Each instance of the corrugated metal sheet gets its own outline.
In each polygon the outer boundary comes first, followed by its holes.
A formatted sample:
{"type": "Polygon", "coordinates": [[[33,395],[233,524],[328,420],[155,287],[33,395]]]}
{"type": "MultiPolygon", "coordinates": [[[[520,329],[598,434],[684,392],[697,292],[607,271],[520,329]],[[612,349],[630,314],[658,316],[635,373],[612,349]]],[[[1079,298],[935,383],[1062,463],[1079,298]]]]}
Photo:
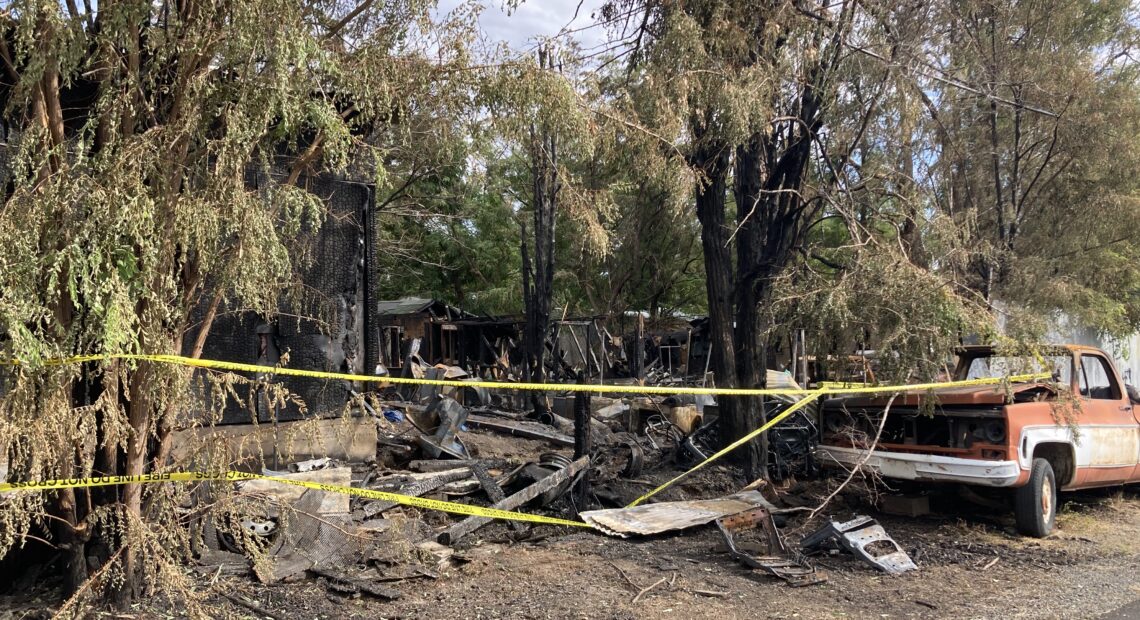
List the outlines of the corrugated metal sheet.
{"type": "Polygon", "coordinates": [[[747,491],[716,499],[664,502],[640,505],[632,508],[609,509],[583,512],[579,515],[592,526],[608,534],[625,537],[630,534],[646,535],[687,528],[708,523],[718,518],[762,506],[774,510],[775,506],[771,505],[758,491],[747,491]]]}
{"type": "Polygon", "coordinates": [[[434,300],[426,298],[412,297],[406,297],[396,300],[387,300],[377,301],[377,316],[395,316],[415,314],[423,311],[433,304],[434,300]]]}

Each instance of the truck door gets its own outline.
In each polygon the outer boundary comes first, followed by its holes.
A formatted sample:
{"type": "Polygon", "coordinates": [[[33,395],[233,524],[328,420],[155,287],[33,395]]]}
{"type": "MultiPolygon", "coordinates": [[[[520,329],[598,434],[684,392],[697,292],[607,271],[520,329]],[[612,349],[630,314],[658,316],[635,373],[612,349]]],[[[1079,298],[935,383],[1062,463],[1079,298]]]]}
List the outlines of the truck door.
{"type": "Polygon", "coordinates": [[[1131,479],[1136,471],[1140,449],[1140,429],[1134,417],[1132,408],[1113,367],[1104,357],[1098,354],[1081,353],[1078,366],[1079,412],[1077,421],[1079,425],[1079,444],[1077,448],[1078,471],[1077,483],[1085,487],[1122,482],[1131,479]],[[1082,461],[1088,457],[1087,467],[1082,461]]]}

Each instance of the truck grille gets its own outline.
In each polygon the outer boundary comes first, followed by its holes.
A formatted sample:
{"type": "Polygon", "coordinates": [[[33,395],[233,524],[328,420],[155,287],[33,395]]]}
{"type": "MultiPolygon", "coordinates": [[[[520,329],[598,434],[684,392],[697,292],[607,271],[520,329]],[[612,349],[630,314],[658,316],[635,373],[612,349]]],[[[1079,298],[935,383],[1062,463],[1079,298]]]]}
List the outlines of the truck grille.
{"type": "MultiPolygon", "coordinates": [[[[880,446],[913,447],[918,450],[932,448],[972,451],[984,449],[988,452],[1005,449],[1007,426],[1002,410],[990,407],[945,409],[935,408],[933,413],[913,407],[891,407],[879,440],[880,446]]],[[[882,408],[845,408],[841,402],[825,404],[821,414],[822,443],[826,445],[850,445],[858,447],[869,445],[874,438],[880,423],[882,408]]]]}

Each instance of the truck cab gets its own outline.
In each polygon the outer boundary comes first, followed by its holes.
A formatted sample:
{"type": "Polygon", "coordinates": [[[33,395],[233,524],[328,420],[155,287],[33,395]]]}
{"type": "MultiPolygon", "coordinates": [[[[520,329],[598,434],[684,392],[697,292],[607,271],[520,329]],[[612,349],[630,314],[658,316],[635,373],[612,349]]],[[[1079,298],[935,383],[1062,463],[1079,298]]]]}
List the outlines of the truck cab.
{"type": "Polygon", "coordinates": [[[953,378],[958,381],[1043,373],[1049,378],[1022,383],[944,388],[932,391],[899,393],[888,408],[888,399],[851,397],[826,400],[821,407],[821,438],[818,456],[821,463],[845,467],[862,466],[886,478],[1010,488],[1019,531],[1038,538],[1050,534],[1056,517],[1057,491],[1140,482],[1140,421],[1112,359],[1099,349],[1073,345],[1041,347],[1028,354],[1011,355],[988,345],[959,348],[953,378]]]}

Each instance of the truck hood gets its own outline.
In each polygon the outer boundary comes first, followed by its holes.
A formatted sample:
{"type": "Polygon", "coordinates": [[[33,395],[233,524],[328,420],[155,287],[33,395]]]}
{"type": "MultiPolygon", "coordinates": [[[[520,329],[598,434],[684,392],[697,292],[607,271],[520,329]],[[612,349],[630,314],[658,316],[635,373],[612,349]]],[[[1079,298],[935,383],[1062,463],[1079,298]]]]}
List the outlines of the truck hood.
{"type": "MultiPolygon", "coordinates": [[[[910,391],[904,392],[894,399],[892,406],[913,407],[921,406],[932,394],[940,405],[1003,405],[1009,402],[1008,395],[1012,392],[1015,401],[1019,400],[1018,395],[1030,396],[1031,393],[1044,393],[1052,395],[1057,393],[1056,385],[1045,382],[1032,382],[1013,384],[1008,392],[1002,385],[972,386],[910,391]]],[[[890,394],[873,394],[875,395],[840,397],[834,400],[843,402],[847,407],[885,407],[890,400],[890,394]]]]}

